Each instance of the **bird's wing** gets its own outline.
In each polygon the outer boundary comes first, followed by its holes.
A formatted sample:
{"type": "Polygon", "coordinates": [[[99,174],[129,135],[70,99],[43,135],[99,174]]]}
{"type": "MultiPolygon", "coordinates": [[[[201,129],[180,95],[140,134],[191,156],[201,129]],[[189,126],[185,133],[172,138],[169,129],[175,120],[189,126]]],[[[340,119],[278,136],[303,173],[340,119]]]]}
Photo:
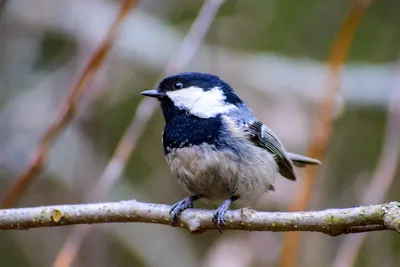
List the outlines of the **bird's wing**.
{"type": "Polygon", "coordinates": [[[254,119],[247,122],[247,127],[248,137],[251,142],[257,146],[263,148],[267,150],[273,154],[279,168],[279,171],[281,175],[290,180],[296,180],[293,164],[281,142],[279,140],[277,136],[266,126],[257,120],[254,119]]]}
{"type": "Polygon", "coordinates": [[[234,118],[237,129],[245,132],[246,138],[255,145],[264,149],[265,149],[274,155],[274,157],[279,169],[279,173],[284,177],[290,180],[296,180],[293,164],[283,145],[278,138],[270,129],[255,118],[251,110],[244,103],[236,110],[234,110],[227,114],[229,118],[234,118]]]}

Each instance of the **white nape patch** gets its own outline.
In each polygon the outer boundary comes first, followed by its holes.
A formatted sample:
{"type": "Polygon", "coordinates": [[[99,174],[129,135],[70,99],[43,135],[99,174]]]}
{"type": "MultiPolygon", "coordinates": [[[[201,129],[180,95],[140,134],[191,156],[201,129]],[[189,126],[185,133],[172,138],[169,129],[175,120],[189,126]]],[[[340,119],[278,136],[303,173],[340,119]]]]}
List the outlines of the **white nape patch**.
{"type": "Polygon", "coordinates": [[[225,97],[221,89],[218,87],[211,88],[210,90],[205,91],[201,88],[194,86],[175,91],[171,91],[166,93],[168,97],[172,100],[175,106],[181,109],[185,109],[192,114],[198,117],[202,118],[206,118],[215,117],[216,115],[225,113],[229,111],[238,108],[234,105],[225,102],[225,97]]]}

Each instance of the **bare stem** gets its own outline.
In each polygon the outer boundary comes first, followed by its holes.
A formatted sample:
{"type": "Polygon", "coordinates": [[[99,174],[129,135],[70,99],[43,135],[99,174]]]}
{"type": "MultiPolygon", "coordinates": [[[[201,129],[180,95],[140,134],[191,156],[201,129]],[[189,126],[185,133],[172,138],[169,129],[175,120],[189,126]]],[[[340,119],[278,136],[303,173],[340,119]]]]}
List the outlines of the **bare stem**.
{"type": "MultiPolygon", "coordinates": [[[[248,208],[237,210],[228,211],[226,215],[226,224],[224,229],[256,231],[271,231],[275,232],[290,231],[308,231],[319,232],[334,236],[344,234],[386,230],[400,232],[400,202],[392,202],[386,204],[357,207],[342,209],[330,209],[319,211],[295,212],[258,212],[248,208]]],[[[128,201],[90,204],[49,206],[0,210],[0,230],[19,230],[42,227],[50,227],[80,224],[135,222],[171,225],[171,219],[169,213],[170,209],[169,205],[138,202],[134,200],[128,201]]],[[[181,213],[179,226],[193,232],[203,232],[210,229],[216,229],[216,225],[213,221],[213,210],[190,209],[181,213]]]]}

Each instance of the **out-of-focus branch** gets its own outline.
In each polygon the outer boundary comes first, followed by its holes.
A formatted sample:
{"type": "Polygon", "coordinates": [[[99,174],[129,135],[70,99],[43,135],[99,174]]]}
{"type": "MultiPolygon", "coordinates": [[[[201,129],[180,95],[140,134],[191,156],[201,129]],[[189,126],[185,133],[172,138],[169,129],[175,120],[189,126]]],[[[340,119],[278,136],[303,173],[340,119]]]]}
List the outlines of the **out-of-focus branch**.
{"type": "MultiPolygon", "coordinates": [[[[325,97],[319,106],[317,111],[317,115],[311,137],[312,140],[307,153],[310,157],[321,159],[324,157],[329,138],[330,137],[335,106],[339,88],[340,75],[342,67],[346,59],[351,44],[356,31],[363,17],[368,6],[365,1],[358,1],[354,1],[346,18],[338,33],[330,54],[329,63],[328,76],[326,82],[325,97]]],[[[312,196],[315,185],[317,169],[313,168],[305,168],[302,182],[292,203],[288,209],[291,211],[305,210],[308,206],[312,196]]],[[[280,264],[281,267],[295,267],[298,262],[298,253],[300,241],[300,233],[287,233],[284,238],[282,254],[280,264]]]]}
{"type": "MultiPolygon", "coordinates": [[[[115,151],[106,168],[90,196],[90,200],[103,200],[113,186],[121,176],[125,168],[127,162],[140,137],[157,106],[157,102],[151,99],[146,98],[140,102],[136,111],[135,115],[119,143],[115,151]]],[[[182,70],[193,57],[197,49],[200,45],[213,21],[220,7],[225,0],[206,0],[188,33],[182,42],[176,54],[169,63],[164,71],[163,76],[182,70]]],[[[75,258],[81,244],[83,240],[90,230],[89,226],[77,228],[70,234],[57,256],[53,266],[56,267],[66,267],[70,266],[75,258]]]]}
{"type": "MultiPolygon", "coordinates": [[[[398,75],[396,83],[392,93],[389,99],[389,103],[387,119],[386,130],[383,147],[377,168],[368,189],[364,193],[361,202],[362,205],[366,205],[383,201],[394,180],[396,172],[396,168],[399,160],[400,138],[400,57],[397,65],[398,71],[398,75]]],[[[360,248],[367,236],[365,235],[360,235],[346,238],[340,248],[334,261],[333,267],[350,267],[355,265],[358,253],[360,248]]]]}
{"type": "Polygon", "coordinates": [[[103,61],[110,48],[112,40],[113,40],[119,26],[132,6],[137,1],[133,0],[124,0],[117,18],[110,28],[102,43],[97,48],[93,53],[87,65],[81,74],[75,86],[71,89],[69,97],[61,104],[57,115],[49,127],[42,136],[29,164],[25,170],[16,178],[10,189],[7,193],[1,204],[1,208],[6,208],[14,205],[28,187],[42,171],[51,146],[61,132],[69,123],[72,119],[77,109],[78,104],[83,94],[87,84],[103,61]]]}
{"type": "MultiPolygon", "coordinates": [[[[225,229],[257,231],[311,231],[324,233],[333,236],[344,234],[384,230],[391,230],[400,233],[400,202],[392,202],[386,204],[340,209],[331,209],[320,211],[296,212],[257,212],[248,208],[227,212],[225,229]]],[[[153,223],[171,225],[171,218],[169,214],[171,206],[162,204],[144,203],[133,200],[129,201],[89,204],[50,206],[0,210],[0,230],[7,230],[13,229],[19,230],[42,227],[82,224],[130,222],[153,223]]],[[[179,226],[193,232],[203,232],[210,229],[216,229],[216,225],[213,221],[213,210],[190,209],[181,214],[179,226]]]]}

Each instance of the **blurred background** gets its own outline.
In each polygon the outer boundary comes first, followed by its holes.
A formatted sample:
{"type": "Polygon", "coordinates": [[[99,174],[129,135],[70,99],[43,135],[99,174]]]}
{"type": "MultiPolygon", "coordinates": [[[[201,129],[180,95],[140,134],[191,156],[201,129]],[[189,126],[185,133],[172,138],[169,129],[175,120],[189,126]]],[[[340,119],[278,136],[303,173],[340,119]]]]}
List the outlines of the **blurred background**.
{"type": "MultiPolygon", "coordinates": [[[[289,151],[305,154],[311,142],[316,111],[324,96],[329,54],[337,34],[354,1],[346,0],[305,0],[301,1],[279,0],[226,0],[220,7],[203,41],[192,58],[182,70],[210,72],[219,75],[233,87],[260,119],[276,132],[289,151]]],[[[160,79],[167,64],[173,64],[182,41],[203,5],[201,0],[143,0],[130,10],[120,27],[106,58],[88,84],[72,123],[64,129],[51,149],[45,170],[26,192],[16,206],[20,207],[44,205],[85,203],[131,121],[142,98],[139,93],[154,86],[160,79]]],[[[4,196],[12,182],[27,165],[40,137],[58,113],[60,103],[66,98],[96,48],[117,16],[122,1],[100,0],[16,0],[3,2],[0,14],[0,193],[4,196]]],[[[375,1],[367,10],[357,30],[339,80],[339,94],[333,99],[335,106],[333,126],[323,163],[319,169],[309,209],[341,208],[399,200],[400,185],[397,154],[399,146],[396,134],[387,133],[397,126],[388,125],[388,108],[400,87],[398,60],[400,45],[400,1],[375,1]]],[[[186,230],[158,225],[133,223],[91,226],[71,266],[150,266],[154,267],[221,266],[279,266],[283,242],[283,233],[228,231],[221,235],[215,230],[192,236],[186,230]]],[[[154,115],[145,123],[123,173],[112,187],[106,200],[115,201],[135,198],[139,201],[172,204],[186,196],[168,170],[163,155],[160,136],[164,122],[157,106],[154,115]]],[[[331,237],[316,233],[303,233],[299,249],[298,266],[400,266],[400,236],[391,232],[360,234],[364,239],[358,251],[346,254],[345,243],[351,241],[347,236],[331,237]]],[[[83,226],[70,226],[61,228],[47,228],[24,231],[8,231],[0,233],[0,251],[2,266],[70,266],[53,262],[72,231],[83,226]]],[[[301,183],[301,177],[297,183],[282,179],[275,184],[276,192],[265,195],[254,209],[266,211],[286,211],[301,183]]],[[[196,207],[215,208],[199,203],[196,207]]]]}

